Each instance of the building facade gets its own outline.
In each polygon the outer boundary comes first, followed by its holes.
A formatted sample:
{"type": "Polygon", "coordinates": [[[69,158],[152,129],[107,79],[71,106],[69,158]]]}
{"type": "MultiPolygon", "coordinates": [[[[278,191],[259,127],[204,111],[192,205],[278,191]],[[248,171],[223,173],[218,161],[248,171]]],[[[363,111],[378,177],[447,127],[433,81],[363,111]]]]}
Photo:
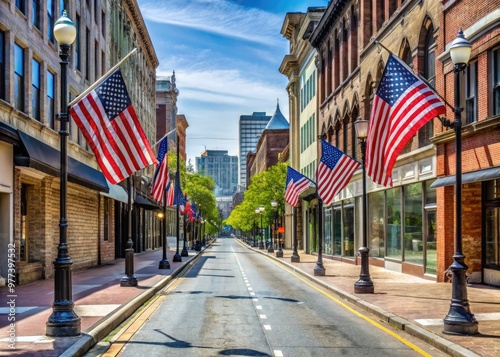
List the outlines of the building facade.
{"type": "Polygon", "coordinates": [[[239,184],[246,187],[247,170],[246,161],[246,157],[249,152],[255,151],[259,139],[262,132],[270,120],[271,116],[267,116],[265,112],[254,112],[250,115],[241,115],[239,122],[239,184]]]}
{"type": "Polygon", "coordinates": [[[195,157],[195,168],[198,173],[203,176],[210,176],[214,181],[216,186],[214,193],[216,197],[231,196],[236,192],[238,181],[238,157],[229,155],[227,150],[205,150],[200,157],[195,157]]]}
{"type": "MultiPolygon", "coordinates": [[[[99,78],[134,47],[141,48],[133,64],[125,63],[122,69],[129,94],[149,140],[154,140],[155,124],[150,98],[154,98],[155,71],[158,64],[152,45],[135,1],[112,3],[100,0],[92,2],[74,2],[64,1],[36,2],[1,2],[0,7],[0,129],[0,161],[5,165],[0,176],[0,250],[6,251],[9,244],[16,245],[16,277],[19,284],[52,277],[54,272],[53,265],[59,242],[59,124],[55,115],[61,112],[59,100],[61,95],[59,47],[52,33],[54,23],[65,9],[77,28],[77,38],[72,47],[68,75],[69,102],[99,78]]],[[[69,254],[73,261],[73,269],[89,267],[115,258],[123,240],[124,210],[127,194],[121,186],[108,184],[99,170],[95,158],[74,122],[69,121],[67,209],[69,254]]],[[[153,245],[154,218],[150,220],[140,237],[148,237],[143,246],[153,245]]],[[[1,257],[0,268],[5,274],[7,265],[6,257],[1,257]]]]}

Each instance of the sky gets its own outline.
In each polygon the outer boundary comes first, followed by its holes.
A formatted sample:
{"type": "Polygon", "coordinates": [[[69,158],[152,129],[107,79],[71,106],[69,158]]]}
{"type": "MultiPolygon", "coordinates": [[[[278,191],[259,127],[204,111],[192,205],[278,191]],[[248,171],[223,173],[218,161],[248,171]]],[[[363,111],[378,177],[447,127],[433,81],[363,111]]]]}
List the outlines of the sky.
{"type": "Polygon", "coordinates": [[[230,155],[239,155],[238,124],[240,115],[250,115],[254,112],[266,112],[269,116],[275,112],[278,99],[283,116],[289,120],[288,96],[286,90],[288,79],[278,71],[282,61],[288,50],[289,42],[280,32],[287,12],[306,12],[308,7],[327,6],[327,0],[137,0],[159,61],[156,76],[170,76],[175,70],[176,84],[179,94],[177,104],[179,114],[184,114],[188,122],[186,150],[188,159],[195,165],[195,158],[205,150],[227,150],[230,155]]]}

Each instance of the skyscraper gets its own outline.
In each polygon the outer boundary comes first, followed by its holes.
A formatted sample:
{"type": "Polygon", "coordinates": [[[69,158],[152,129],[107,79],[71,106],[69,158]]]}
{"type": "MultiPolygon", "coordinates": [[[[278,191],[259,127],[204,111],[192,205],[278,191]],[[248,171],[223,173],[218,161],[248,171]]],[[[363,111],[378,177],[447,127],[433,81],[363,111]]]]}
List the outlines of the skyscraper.
{"type": "Polygon", "coordinates": [[[271,116],[267,116],[265,112],[253,112],[252,115],[241,115],[239,123],[239,159],[240,161],[239,184],[245,186],[246,182],[246,173],[247,169],[246,164],[246,157],[249,152],[255,151],[259,139],[263,131],[271,118],[271,116]]]}
{"type": "Polygon", "coordinates": [[[201,175],[211,177],[214,181],[216,185],[214,193],[216,197],[231,196],[236,192],[238,181],[238,160],[237,156],[229,156],[227,150],[205,150],[200,157],[195,158],[196,171],[201,175]]]}

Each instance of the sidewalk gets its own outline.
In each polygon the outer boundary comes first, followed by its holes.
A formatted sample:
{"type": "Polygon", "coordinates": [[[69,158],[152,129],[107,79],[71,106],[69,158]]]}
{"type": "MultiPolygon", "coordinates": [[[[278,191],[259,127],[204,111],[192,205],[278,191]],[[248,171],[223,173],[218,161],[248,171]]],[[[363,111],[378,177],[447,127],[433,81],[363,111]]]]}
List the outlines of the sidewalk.
{"type": "MultiPolygon", "coordinates": [[[[163,287],[188,264],[192,264],[201,253],[189,250],[190,258],[183,258],[183,263],[173,263],[174,250],[169,251],[167,257],[171,266],[171,270],[158,270],[158,264],[162,257],[162,250],[136,254],[134,260],[138,287],[121,288],[119,283],[124,271],[124,259],[116,260],[111,264],[85,270],[73,272],[73,298],[76,313],[81,319],[82,336],[78,337],[52,338],[45,336],[46,322],[52,311],[54,283],[52,279],[16,287],[16,350],[9,349],[7,312],[8,313],[7,287],[0,288],[0,294],[4,301],[0,307],[0,356],[75,356],[85,352],[96,342],[103,338],[153,295],[163,287]]],[[[323,277],[313,277],[317,257],[299,252],[301,263],[291,263],[291,250],[284,250],[284,258],[278,258],[264,250],[247,247],[280,261],[300,275],[316,282],[362,308],[368,310],[392,325],[420,338],[453,356],[500,356],[500,289],[477,285],[468,286],[468,296],[472,311],[479,322],[479,335],[471,337],[446,335],[442,333],[443,324],[442,320],[448,312],[451,298],[451,284],[434,282],[370,266],[370,274],[375,287],[375,294],[354,295],[352,286],[359,278],[360,266],[329,259],[322,259],[327,274],[323,277]]]]}

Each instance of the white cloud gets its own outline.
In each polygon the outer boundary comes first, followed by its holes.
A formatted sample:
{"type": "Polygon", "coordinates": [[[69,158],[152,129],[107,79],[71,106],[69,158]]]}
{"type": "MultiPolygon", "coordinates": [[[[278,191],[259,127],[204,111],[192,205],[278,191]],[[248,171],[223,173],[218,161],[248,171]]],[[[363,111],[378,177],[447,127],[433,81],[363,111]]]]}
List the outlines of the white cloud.
{"type": "Polygon", "coordinates": [[[206,32],[247,41],[269,45],[279,45],[277,34],[283,21],[283,17],[255,8],[244,7],[225,0],[175,0],[163,1],[141,1],[141,12],[144,18],[150,21],[195,29],[206,32]]]}

